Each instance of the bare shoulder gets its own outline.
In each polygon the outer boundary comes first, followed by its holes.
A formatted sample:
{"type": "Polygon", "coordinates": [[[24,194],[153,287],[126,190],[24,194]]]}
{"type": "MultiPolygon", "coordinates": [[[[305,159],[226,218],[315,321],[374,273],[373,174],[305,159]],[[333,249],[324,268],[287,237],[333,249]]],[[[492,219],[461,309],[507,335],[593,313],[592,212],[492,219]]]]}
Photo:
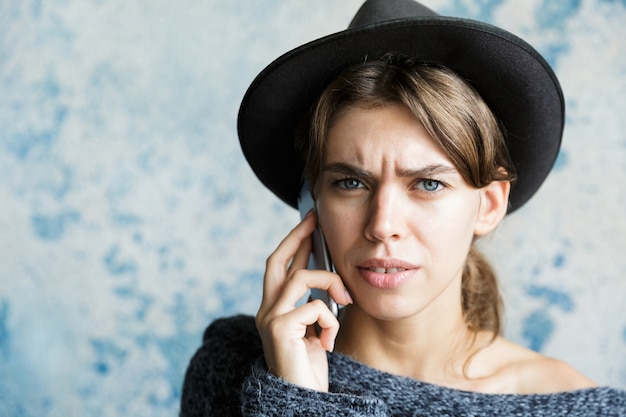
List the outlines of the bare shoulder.
{"type": "Polygon", "coordinates": [[[519,394],[544,394],[583,389],[597,386],[594,382],[568,364],[560,360],[548,357],[526,348],[513,343],[503,338],[497,338],[494,342],[484,350],[484,358],[489,358],[492,378],[502,387],[507,387],[503,390],[519,394]]]}
{"type": "Polygon", "coordinates": [[[549,393],[576,390],[594,387],[597,385],[594,382],[568,364],[560,360],[539,355],[536,359],[521,364],[525,369],[520,374],[520,388],[523,393],[549,393]]]}

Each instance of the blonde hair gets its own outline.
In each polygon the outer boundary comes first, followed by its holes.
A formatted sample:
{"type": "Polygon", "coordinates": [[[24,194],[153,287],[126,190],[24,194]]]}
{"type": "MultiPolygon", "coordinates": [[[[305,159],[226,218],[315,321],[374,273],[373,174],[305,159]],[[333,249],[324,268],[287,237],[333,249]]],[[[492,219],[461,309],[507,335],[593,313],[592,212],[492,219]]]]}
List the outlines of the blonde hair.
{"type": "MultiPolygon", "coordinates": [[[[309,182],[314,194],[324,158],[328,132],[333,122],[347,107],[356,105],[366,108],[374,108],[386,105],[402,105],[409,109],[455,166],[466,182],[476,188],[481,188],[494,181],[515,181],[515,170],[509,155],[503,131],[489,108],[477,92],[464,80],[452,71],[442,66],[393,55],[387,55],[377,61],[367,62],[347,69],[324,90],[305,123],[296,136],[296,145],[305,160],[304,175],[309,182]]],[[[494,336],[501,333],[501,299],[495,274],[492,268],[473,244],[467,258],[462,279],[462,304],[464,317],[469,331],[487,330],[493,332],[494,336]]]]}

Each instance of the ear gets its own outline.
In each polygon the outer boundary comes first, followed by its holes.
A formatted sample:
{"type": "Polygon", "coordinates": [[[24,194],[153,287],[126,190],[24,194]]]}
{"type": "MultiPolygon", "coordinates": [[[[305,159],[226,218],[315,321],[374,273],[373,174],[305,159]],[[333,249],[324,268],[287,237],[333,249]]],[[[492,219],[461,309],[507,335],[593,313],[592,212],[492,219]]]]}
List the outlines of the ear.
{"type": "Polygon", "coordinates": [[[482,236],[492,232],[505,216],[507,212],[510,188],[510,181],[494,181],[479,190],[480,194],[480,206],[474,232],[475,236],[482,236]]]}

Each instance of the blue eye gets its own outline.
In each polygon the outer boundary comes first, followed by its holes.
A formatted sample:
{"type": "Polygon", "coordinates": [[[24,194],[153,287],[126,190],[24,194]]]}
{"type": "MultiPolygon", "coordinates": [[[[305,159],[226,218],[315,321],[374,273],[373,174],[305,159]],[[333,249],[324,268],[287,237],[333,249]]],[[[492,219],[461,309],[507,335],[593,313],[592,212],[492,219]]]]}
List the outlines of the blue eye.
{"type": "Polygon", "coordinates": [[[337,181],[337,183],[340,187],[347,190],[351,190],[359,188],[362,186],[361,181],[356,178],[347,178],[337,181]]]}
{"type": "Polygon", "coordinates": [[[420,182],[421,188],[422,188],[426,191],[432,192],[437,191],[442,187],[442,183],[440,181],[431,179],[425,179],[427,180],[423,180],[420,182]]]}

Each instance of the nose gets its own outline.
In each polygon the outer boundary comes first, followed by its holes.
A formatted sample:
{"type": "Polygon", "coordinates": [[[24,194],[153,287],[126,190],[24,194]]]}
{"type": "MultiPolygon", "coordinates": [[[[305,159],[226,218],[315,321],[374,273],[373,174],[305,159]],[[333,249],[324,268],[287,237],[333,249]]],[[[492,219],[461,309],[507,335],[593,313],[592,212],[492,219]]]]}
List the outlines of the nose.
{"type": "Polygon", "coordinates": [[[372,195],[370,202],[369,215],[364,231],[365,237],[372,242],[386,242],[399,239],[402,234],[402,209],[399,201],[400,197],[397,192],[390,188],[381,188],[372,195]]]}

